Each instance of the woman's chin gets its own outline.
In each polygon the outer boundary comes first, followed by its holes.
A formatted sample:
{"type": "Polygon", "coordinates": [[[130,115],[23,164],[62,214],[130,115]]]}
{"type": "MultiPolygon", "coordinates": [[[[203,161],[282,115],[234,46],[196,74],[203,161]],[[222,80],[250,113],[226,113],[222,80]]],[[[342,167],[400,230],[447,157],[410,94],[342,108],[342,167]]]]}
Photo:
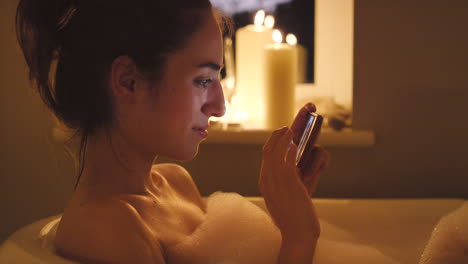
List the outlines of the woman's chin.
{"type": "Polygon", "coordinates": [[[196,147],[190,148],[186,148],[181,150],[176,153],[172,153],[171,155],[167,155],[167,157],[173,160],[182,161],[188,161],[193,159],[198,153],[198,144],[196,147]]]}

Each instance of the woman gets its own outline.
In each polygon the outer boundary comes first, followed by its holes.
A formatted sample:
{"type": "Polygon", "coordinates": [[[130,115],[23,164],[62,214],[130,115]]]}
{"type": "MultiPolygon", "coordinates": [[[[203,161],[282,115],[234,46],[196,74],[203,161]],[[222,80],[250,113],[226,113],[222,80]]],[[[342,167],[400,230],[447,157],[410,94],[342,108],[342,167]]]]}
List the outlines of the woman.
{"type": "MultiPolygon", "coordinates": [[[[201,256],[192,257],[189,249],[176,251],[177,247],[196,233],[210,232],[200,230],[207,218],[207,207],[189,173],[181,167],[173,164],[152,164],[159,154],[177,160],[188,160],[196,155],[200,142],[207,137],[208,118],[222,116],[225,111],[224,98],[219,78],[223,57],[221,32],[226,20],[214,10],[208,0],[178,0],[168,1],[148,0],[50,1],[20,0],[17,12],[17,35],[30,70],[30,75],[45,103],[62,123],[74,131],[81,141],[79,154],[80,166],[80,177],[74,193],[65,210],[56,234],[55,247],[60,255],[86,263],[211,263],[201,256]]],[[[298,140],[305,124],[305,114],[316,109],[311,103],[300,110],[291,129],[283,128],[274,132],[264,147],[264,156],[259,184],[269,212],[281,235],[279,252],[274,257],[274,263],[312,263],[315,247],[320,231],[319,224],[310,199],[320,174],[328,162],[328,156],[322,148],[316,146],[314,161],[302,175],[296,168],[295,161],[298,140]]]]}

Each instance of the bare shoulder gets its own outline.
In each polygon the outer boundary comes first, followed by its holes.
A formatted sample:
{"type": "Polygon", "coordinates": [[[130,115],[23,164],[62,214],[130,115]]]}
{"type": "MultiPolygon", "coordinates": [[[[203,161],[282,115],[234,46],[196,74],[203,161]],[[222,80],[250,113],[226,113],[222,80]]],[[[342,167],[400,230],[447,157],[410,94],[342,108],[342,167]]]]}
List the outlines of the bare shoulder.
{"type": "Polygon", "coordinates": [[[161,164],[155,164],[152,168],[153,172],[157,173],[165,178],[171,186],[183,196],[192,201],[198,204],[204,209],[204,204],[202,200],[201,195],[192,177],[188,171],[183,167],[177,164],[169,163],[163,163],[161,164]]]}
{"type": "Polygon", "coordinates": [[[163,250],[156,237],[144,224],[140,216],[134,207],[122,200],[112,198],[104,200],[90,202],[81,208],[63,216],[55,240],[55,245],[59,253],[67,257],[87,263],[164,263],[163,250]]]}

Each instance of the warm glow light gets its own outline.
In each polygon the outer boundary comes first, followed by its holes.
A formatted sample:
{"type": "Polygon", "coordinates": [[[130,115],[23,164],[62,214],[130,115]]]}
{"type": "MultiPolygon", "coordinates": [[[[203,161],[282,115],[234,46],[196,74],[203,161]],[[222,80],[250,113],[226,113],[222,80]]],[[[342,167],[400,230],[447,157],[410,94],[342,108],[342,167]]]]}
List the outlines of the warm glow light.
{"type": "Polygon", "coordinates": [[[282,41],[282,35],[280,31],[276,29],[275,29],[272,34],[273,41],[276,43],[281,43],[282,41]]]}
{"type": "Polygon", "coordinates": [[[257,12],[255,16],[254,23],[256,25],[263,25],[265,18],[265,12],[264,10],[261,10],[257,11],[257,12]]]}
{"type": "Polygon", "coordinates": [[[264,22],[264,25],[268,28],[272,29],[274,27],[275,21],[274,17],[271,15],[267,15],[264,22]]]}
{"type": "Polygon", "coordinates": [[[209,119],[210,122],[216,122],[220,121],[220,118],[219,117],[211,116],[209,119]]]}
{"type": "Polygon", "coordinates": [[[231,90],[235,88],[235,82],[234,78],[230,77],[231,78],[227,78],[226,81],[226,88],[229,90],[231,90]]]}
{"type": "Polygon", "coordinates": [[[241,124],[248,120],[249,119],[249,115],[248,112],[242,111],[236,111],[238,112],[234,113],[233,121],[236,122],[241,123],[241,124]]]}
{"type": "Polygon", "coordinates": [[[295,35],[290,33],[291,34],[287,34],[286,39],[286,41],[289,45],[293,46],[297,45],[297,39],[295,35]]]}

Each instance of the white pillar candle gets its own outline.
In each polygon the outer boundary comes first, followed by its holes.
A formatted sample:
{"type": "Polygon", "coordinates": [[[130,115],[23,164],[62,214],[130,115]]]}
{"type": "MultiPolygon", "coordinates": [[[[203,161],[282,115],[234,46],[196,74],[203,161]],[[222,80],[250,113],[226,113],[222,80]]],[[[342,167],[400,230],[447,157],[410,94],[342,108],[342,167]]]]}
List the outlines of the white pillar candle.
{"type": "Polygon", "coordinates": [[[297,39],[295,35],[293,34],[288,34],[286,37],[286,41],[289,45],[293,46],[297,54],[297,83],[303,83],[306,81],[307,65],[307,51],[304,46],[301,45],[297,43],[297,39]]]}
{"type": "Polygon", "coordinates": [[[262,10],[256,13],[255,24],[248,25],[239,29],[236,33],[236,95],[239,110],[248,113],[248,119],[244,125],[248,128],[258,129],[264,127],[264,111],[265,107],[264,98],[265,98],[264,91],[262,63],[263,59],[263,50],[266,44],[273,42],[271,36],[273,29],[263,25],[265,14],[262,10]]]}
{"type": "Polygon", "coordinates": [[[278,30],[274,30],[273,37],[277,43],[267,44],[264,50],[264,78],[266,90],[266,128],[271,129],[276,129],[283,126],[291,126],[294,117],[295,103],[295,91],[297,75],[297,54],[294,47],[281,42],[282,38],[281,34],[278,30]]]}

